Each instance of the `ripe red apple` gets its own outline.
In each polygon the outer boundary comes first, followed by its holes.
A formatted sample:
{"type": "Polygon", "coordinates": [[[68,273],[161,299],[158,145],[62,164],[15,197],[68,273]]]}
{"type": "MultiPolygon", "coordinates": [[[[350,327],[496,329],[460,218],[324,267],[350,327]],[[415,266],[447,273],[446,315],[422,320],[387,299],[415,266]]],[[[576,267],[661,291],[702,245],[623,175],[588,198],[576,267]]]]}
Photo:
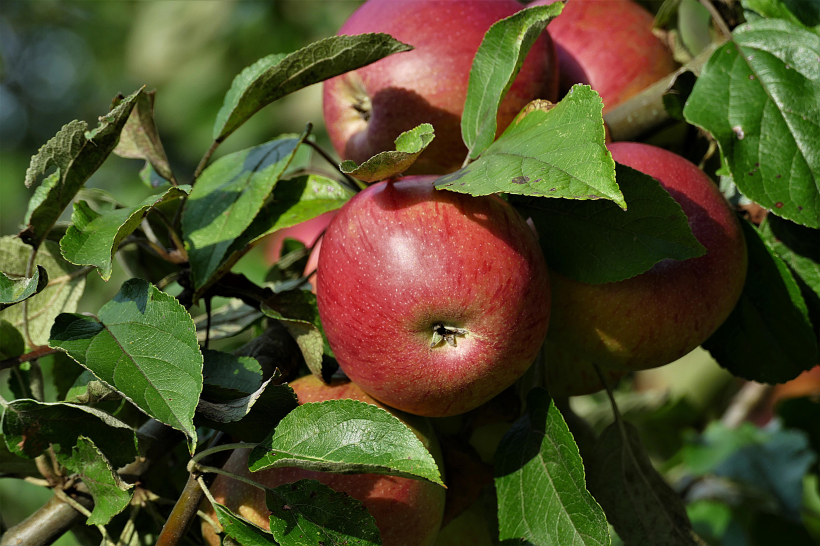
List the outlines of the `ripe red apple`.
{"type": "MultiPolygon", "coordinates": [[[[605,113],[624,101],[675,70],[678,66],[669,50],[652,32],[654,16],[633,0],[572,0],[567,2],[562,14],[549,24],[548,30],[556,46],[560,70],[560,95],[564,94],[576,83],[588,84],[602,96],[605,113]]],[[[547,5],[559,0],[539,0],[528,5],[547,5]]]]}
{"type": "Polygon", "coordinates": [[[496,196],[477,197],[433,188],[433,177],[412,177],[395,182],[382,182],[367,188],[342,207],[326,231],[319,259],[317,294],[320,316],[330,344],[343,371],[373,397],[389,405],[421,416],[454,416],[477,407],[510,386],[532,363],[548,330],[550,293],[547,268],[535,235],[524,219],[504,201],[496,196]]]}
{"type": "MultiPolygon", "coordinates": [[[[250,473],[247,463],[249,449],[239,449],[234,452],[223,468],[228,471],[252,479],[269,488],[305,479],[317,480],[337,491],[346,493],[363,503],[375,520],[385,546],[431,546],[441,525],[445,501],[445,488],[429,482],[398,477],[370,474],[343,475],[310,471],[294,468],[273,468],[250,473]]],[[[313,376],[305,376],[289,384],[296,392],[300,404],[339,399],[353,399],[376,405],[393,413],[412,429],[441,465],[440,449],[430,422],[426,419],[387,408],[366,394],[355,384],[345,380],[335,380],[328,386],[313,376]]],[[[269,528],[269,511],[266,506],[264,492],[260,489],[231,478],[219,475],[210,490],[215,499],[243,517],[265,529],[269,528]]],[[[209,524],[203,523],[203,535],[209,545],[219,546],[219,538],[209,524]]],[[[215,520],[213,508],[207,503],[206,513],[215,520]]]]}
{"type": "Polygon", "coordinates": [[[557,273],[551,275],[553,305],[549,339],[556,345],[604,367],[624,371],[652,368],[670,363],[694,349],[709,337],[727,317],[739,298],[745,279],[747,264],[745,240],[737,218],[710,178],[689,161],[671,152],[645,144],[622,142],[608,145],[614,160],[655,177],[680,205],[687,216],[694,235],[708,250],[707,255],[683,261],[663,260],[641,275],[619,282],[593,285],[571,280],[557,273]]]}
{"type": "MultiPolygon", "coordinates": [[[[485,33],[492,24],[517,12],[522,7],[514,0],[368,0],[348,19],[338,33],[349,35],[376,32],[386,33],[416,48],[412,51],[393,55],[361,69],[324,82],[323,103],[325,123],[333,145],[341,157],[361,163],[379,152],[395,149],[394,141],[401,133],[424,123],[431,123],[435,130],[435,139],[409,170],[408,174],[444,174],[459,169],[467,153],[461,137],[460,121],[465,101],[472,62],[485,33]]],[[[558,76],[555,48],[545,31],[532,48],[518,76],[499,107],[498,119],[498,135],[530,100],[541,98],[556,101],[558,76]]]]}

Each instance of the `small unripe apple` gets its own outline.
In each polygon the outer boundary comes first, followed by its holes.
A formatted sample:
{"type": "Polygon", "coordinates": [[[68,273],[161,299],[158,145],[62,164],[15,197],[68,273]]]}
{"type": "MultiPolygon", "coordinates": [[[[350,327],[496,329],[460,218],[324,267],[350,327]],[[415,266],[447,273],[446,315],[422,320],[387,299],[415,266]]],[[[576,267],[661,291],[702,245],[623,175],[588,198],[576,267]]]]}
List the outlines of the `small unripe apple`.
{"type": "Polygon", "coordinates": [[[439,417],[461,414],[482,404],[510,386],[534,361],[548,328],[550,291],[546,264],[533,230],[509,204],[495,196],[477,197],[433,188],[434,177],[412,177],[371,185],[343,206],[326,230],[319,259],[317,294],[320,317],[332,350],[345,373],[373,397],[389,405],[414,414],[439,417]]]}
{"type": "MultiPolygon", "coordinates": [[[[654,16],[634,0],[572,0],[567,2],[560,16],[549,24],[548,30],[556,46],[560,70],[560,95],[564,94],[576,83],[588,84],[602,96],[605,113],[675,70],[678,66],[669,50],[652,32],[654,16]]],[[[559,0],[539,0],[528,5],[549,5],[559,0]]]]}
{"type": "MultiPolygon", "coordinates": [[[[251,473],[248,469],[248,449],[237,449],[223,468],[227,471],[249,478],[269,488],[306,479],[317,480],[337,491],[346,493],[363,503],[373,517],[380,532],[384,546],[431,546],[442,522],[445,502],[445,488],[429,482],[399,477],[371,474],[359,474],[345,475],[310,471],[296,468],[273,468],[251,473]]],[[[297,395],[300,404],[340,399],[353,399],[376,405],[391,412],[408,425],[441,465],[441,452],[431,424],[427,419],[411,415],[386,407],[366,394],[352,382],[336,379],[328,386],[313,376],[305,376],[289,384],[297,395]]],[[[265,491],[220,474],[211,488],[212,497],[239,515],[265,529],[269,528],[269,511],[265,505],[265,491]]],[[[219,538],[209,524],[203,523],[203,537],[210,546],[219,546],[219,538]]],[[[213,509],[209,503],[204,512],[216,520],[213,509]]]]}
{"type": "Polygon", "coordinates": [[[551,275],[553,305],[549,341],[580,357],[613,370],[627,371],[651,368],[667,364],[687,354],[707,339],[726,319],[738,300],[744,284],[747,266],[747,253],[743,233],[737,217],[710,178],[689,161],[671,152],[645,144],[622,142],[608,145],[614,160],[654,177],[682,207],[694,235],[708,252],[703,256],[682,261],[663,260],[644,273],[623,281],[592,285],[573,280],[556,273],[551,275]]]}
{"type": "MultiPolygon", "coordinates": [[[[343,25],[338,34],[350,35],[377,32],[388,33],[400,41],[414,46],[414,50],[393,55],[360,69],[326,81],[323,88],[323,105],[325,124],[334,147],[341,157],[360,163],[380,152],[395,149],[394,141],[402,133],[424,123],[432,123],[436,137],[409,170],[407,174],[444,174],[459,169],[468,151],[462,141],[460,122],[465,101],[472,62],[485,33],[492,24],[517,12],[521,6],[514,0],[368,0],[343,25]]],[[[554,46],[545,31],[534,45],[498,111],[498,135],[521,109],[533,99],[541,98],[555,101],[557,97],[557,66],[554,46]]]]}

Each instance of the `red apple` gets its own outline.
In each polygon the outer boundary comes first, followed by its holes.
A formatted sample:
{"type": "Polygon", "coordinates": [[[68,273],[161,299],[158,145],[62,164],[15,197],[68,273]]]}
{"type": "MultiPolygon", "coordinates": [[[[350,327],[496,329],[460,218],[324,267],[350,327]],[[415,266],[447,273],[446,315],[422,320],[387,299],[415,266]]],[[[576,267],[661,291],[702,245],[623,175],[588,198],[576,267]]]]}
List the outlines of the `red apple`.
{"type": "Polygon", "coordinates": [[[325,233],[319,261],[317,293],[320,316],[331,347],[343,371],[374,398],[410,413],[428,416],[457,415],[479,406],[511,385],[532,363],[544,339],[548,325],[550,292],[547,269],[534,232],[513,208],[496,196],[477,197],[433,188],[434,177],[413,177],[401,180],[378,183],[359,193],[340,210],[325,233]]]}
{"type": "MultiPolygon", "coordinates": [[[[521,6],[514,0],[369,0],[348,19],[338,33],[349,35],[376,32],[386,33],[416,48],[412,51],[393,55],[361,69],[324,82],[323,103],[325,123],[333,145],[341,157],[361,163],[379,152],[395,149],[394,141],[401,133],[424,123],[432,123],[436,137],[407,173],[414,174],[444,174],[459,169],[467,153],[461,137],[460,121],[465,101],[472,62],[485,33],[492,24],[517,12],[521,6]]],[[[499,107],[498,119],[498,135],[530,100],[540,98],[556,101],[557,97],[557,66],[554,46],[545,31],[532,48],[517,78],[499,107]]]]}
{"type": "MultiPolygon", "coordinates": [[[[429,482],[398,477],[370,474],[343,475],[310,471],[294,468],[274,468],[251,473],[247,464],[249,449],[239,449],[234,452],[224,467],[227,471],[247,477],[269,488],[305,479],[317,480],[337,491],[344,492],[361,501],[375,519],[385,546],[431,546],[441,525],[445,501],[445,488],[429,482]]],[[[396,415],[412,429],[438,461],[442,461],[440,449],[431,425],[428,420],[388,408],[371,398],[352,382],[336,379],[328,386],[313,376],[305,376],[289,384],[296,392],[300,404],[339,399],[353,399],[377,405],[396,415]]],[[[219,475],[210,490],[215,499],[243,517],[265,529],[269,528],[269,511],[266,506],[264,492],[260,489],[230,478],[219,475]]],[[[202,527],[204,537],[210,546],[219,546],[219,538],[209,524],[204,523],[202,527]]],[[[213,509],[209,502],[205,512],[215,520],[213,509]]]]}
{"type": "MultiPolygon", "coordinates": [[[[556,46],[560,70],[560,94],[564,94],[575,84],[580,83],[589,85],[601,95],[605,113],[624,101],[675,70],[678,66],[669,50],[652,32],[654,16],[633,0],[569,0],[561,15],[549,24],[548,30],[556,46]]],[[[547,5],[559,0],[539,0],[528,5],[547,5]]]]}
{"type": "Polygon", "coordinates": [[[707,255],[683,261],[663,260],[641,275],[619,282],[593,285],[571,280],[555,272],[551,277],[553,305],[549,339],[556,345],[604,367],[623,371],[644,369],[665,365],[687,354],[708,338],[728,316],[738,300],[745,280],[747,261],[745,241],[737,217],[709,177],[687,160],[671,152],[650,145],[622,142],[608,145],[614,160],[655,177],[680,205],[687,216],[694,235],[708,250],[707,255]]]}

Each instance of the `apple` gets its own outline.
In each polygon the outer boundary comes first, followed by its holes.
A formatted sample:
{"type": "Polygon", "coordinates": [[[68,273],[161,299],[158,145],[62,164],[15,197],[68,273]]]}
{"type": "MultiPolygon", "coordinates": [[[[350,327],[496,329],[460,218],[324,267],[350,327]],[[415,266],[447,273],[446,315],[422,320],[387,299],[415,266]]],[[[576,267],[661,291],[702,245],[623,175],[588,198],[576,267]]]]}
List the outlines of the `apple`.
{"type": "Polygon", "coordinates": [[[651,368],[667,364],[689,353],[709,337],[727,317],[737,302],[744,284],[747,266],[747,254],[742,230],[737,217],[710,178],[689,161],[671,152],[645,144],[622,142],[608,145],[614,160],[655,177],[680,205],[687,216],[694,235],[709,252],[703,256],[683,261],[663,260],[644,273],[620,282],[591,285],[573,280],[553,272],[551,276],[552,294],[552,319],[548,338],[556,345],[582,358],[613,370],[627,371],[651,368]]]}
{"type": "MultiPolygon", "coordinates": [[[[634,0],[572,0],[567,2],[561,15],[549,23],[548,30],[556,46],[560,71],[560,95],[565,94],[575,83],[588,84],[602,96],[605,113],[675,70],[678,66],[669,50],[652,32],[654,16],[634,0]]],[[[547,5],[559,0],[539,0],[528,5],[547,5]]]]}
{"type": "MultiPolygon", "coordinates": [[[[344,24],[338,34],[351,35],[376,32],[387,33],[399,40],[414,46],[414,50],[393,55],[360,69],[326,81],[323,85],[323,108],[325,124],[333,145],[341,157],[360,163],[380,152],[395,149],[394,141],[401,133],[424,123],[431,123],[435,130],[435,139],[409,170],[407,174],[444,174],[459,169],[467,153],[461,137],[460,121],[466,97],[471,66],[476,52],[486,32],[492,24],[517,12],[521,6],[514,0],[368,0],[344,24]]],[[[500,106],[497,119],[499,135],[527,102],[539,98],[557,100],[558,72],[554,46],[545,31],[533,46],[516,79],[500,106]]]]}
{"type": "Polygon", "coordinates": [[[343,371],[367,393],[386,404],[417,415],[440,417],[460,414],[481,405],[511,385],[533,363],[546,334],[549,321],[550,288],[546,263],[530,225],[508,204],[496,196],[477,197],[433,188],[434,177],[409,177],[401,180],[377,183],[358,194],[340,209],[325,233],[319,258],[317,297],[320,316],[328,340],[343,371]]]}
{"type": "MultiPolygon", "coordinates": [[[[269,488],[305,479],[317,480],[337,491],[346,493],[362,502],[374,518],[381,535],[384,546],[431,546],[441,525],[445,504],[445,488],[429,482],[398,477],[372,474],[344,475],[311,471],[295,468],[273,468],[250,473],[247,463],[249,449],[237,449],[223,467],[227,471],[249,478],[269,488]]],[[[397,411],[386,407],[370,397],[355,384],[344,379],[334,379],[328,386],[313,376],[306,376],[289,383],[297,395],[300,404],[339,399],[353,399],[376,405],[393,413],[412,429],[441,465],[441,452],[431,424],[427,419],[397,411]]],[[[225,476],[219,475],[210,490],[215,499],[246,519],[265,529],[269,528],[269,511],[266,506],[263,490],[225,476]]],[[[209,523],[202,523],[203,537],[210,546],[219,546],[219,537],[209,523]]],[[[204,512],[216,520],[213,509],[208,502],[204,512]]]]}

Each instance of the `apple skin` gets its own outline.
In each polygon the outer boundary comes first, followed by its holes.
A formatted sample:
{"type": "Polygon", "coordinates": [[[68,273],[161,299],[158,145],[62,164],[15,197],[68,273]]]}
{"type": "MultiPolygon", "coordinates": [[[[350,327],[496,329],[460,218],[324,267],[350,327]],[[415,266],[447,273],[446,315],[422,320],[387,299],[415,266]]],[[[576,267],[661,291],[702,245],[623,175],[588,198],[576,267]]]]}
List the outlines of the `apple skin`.
{"type": "Polygon", "coordinates": [[[739,299],[746,276],[747,256],[745,241],[738,219],[709,177],[689,161],[671,152],[645,144],[621,142],[608,145],[614,160],[655,177],[680,205],[687,216],[694,235],[709,252],[703,256],[683,261],[665,260],[656,264],[647,272],[619,282],[593,285],[575,281],[554,272],[551,276],[552,294],[552,318],[548,339],[556,345],[611,370],[632,371],[665,365],[689,353],[709,337],[727,317],[739,299]]]}
{"type": "MultiPolygon", "coordinates": [[[[384,546],[430,546],[434,541],[441,524],[444,511],[446,490],[441,486],[420,480],[373,474],[344,475],[311,471],[295,468],[274,468],[251,473],[248,469],[247,460],[250,449],[237,449],[222,468],[228,471],[254,480],[269,488],[305,479],[317,480],[337,491],[346,493],[362,502],[374,518],[381,534],[384,546]]],[[[355,384],[344,379],[336,379],[328,386],[313,376],[304,376],[290,383],[297,395],[300,404],[340,399],[353,399],[376,405],[393,413],[412,429],[441,465],[441,451],[431,424],[427,419],[397,411],[387,407],[370,397],[355,384]]],[[[269,528],[269,511],[266,506],[264,491],[225,476],[218,476],[210,490],[215,499],[246,519],[265,529],[269,528]]],[[[202,523],[203,537],[210,546],[219,546],[219,538],[209,524],[202,523]]],[[[216,521],[215,512],[208,501],[202,510],[216,521]]]]}
{"type": "MultiPolygon", "coordinates": [[[[393,55],[360,69],[326,81],[323,85],[323,107],[325,124],[334,147],[342,158],[361,163],[380,152],[395,149],[394,141],[401,133],[424,123],[431,123],[435,130],[435,138],[406,174],[445,174],[459,169],[468,151],[462,140],[460,124],[473,59],[486,31],[497,21],[515,14],[522,7],[514,0],[368,0],[346,21],[338,33],[351,35],[374,32],[388,33],[400,41],[415,46],[414,50],[393,55]]],[[[545,31],[531,49],[517,77],[500,106],[497,119],[499,135],[530,100],[541,98],[556,101],[558,88],[558,71],[554,45],[545,31]]]]}
{"type": "MultiPolygon", "coordinates": [[[[632,0],[570,0],[566,5],[561,15],[549,23],[548,30],[556,46],[560,71],[560,92],[562,96],[576,83],[588,84],[602,96],[605,113],[652,84],[677,69],[678,65],[669,50],[652,32],[654,18],[650,12],[632,0]]],[[[559,0],[539,0],[527,6],[548,5],[559,0]]]]}
{"type": "Polygon", "coordinates": [[[317,295],[320,316],[329,342],[343,371],[369,394],[388,405],[418,415],[440,417],[461,414],[484,403],[511,385],[532,364],[544,339],[549,321],[550,290],[547,268],[535,235],[524,219],[504,201],[496,196],[477,197],[433,188],[434,177],[410,177],[397,182],[389,181],[370,186],[342,207],[326,231],[319,259],[317,295]],[[467,334],[455,336],[456,347],[442,342],[431,348],[433,326],[438,324],[467,330],[467,334]]]}

